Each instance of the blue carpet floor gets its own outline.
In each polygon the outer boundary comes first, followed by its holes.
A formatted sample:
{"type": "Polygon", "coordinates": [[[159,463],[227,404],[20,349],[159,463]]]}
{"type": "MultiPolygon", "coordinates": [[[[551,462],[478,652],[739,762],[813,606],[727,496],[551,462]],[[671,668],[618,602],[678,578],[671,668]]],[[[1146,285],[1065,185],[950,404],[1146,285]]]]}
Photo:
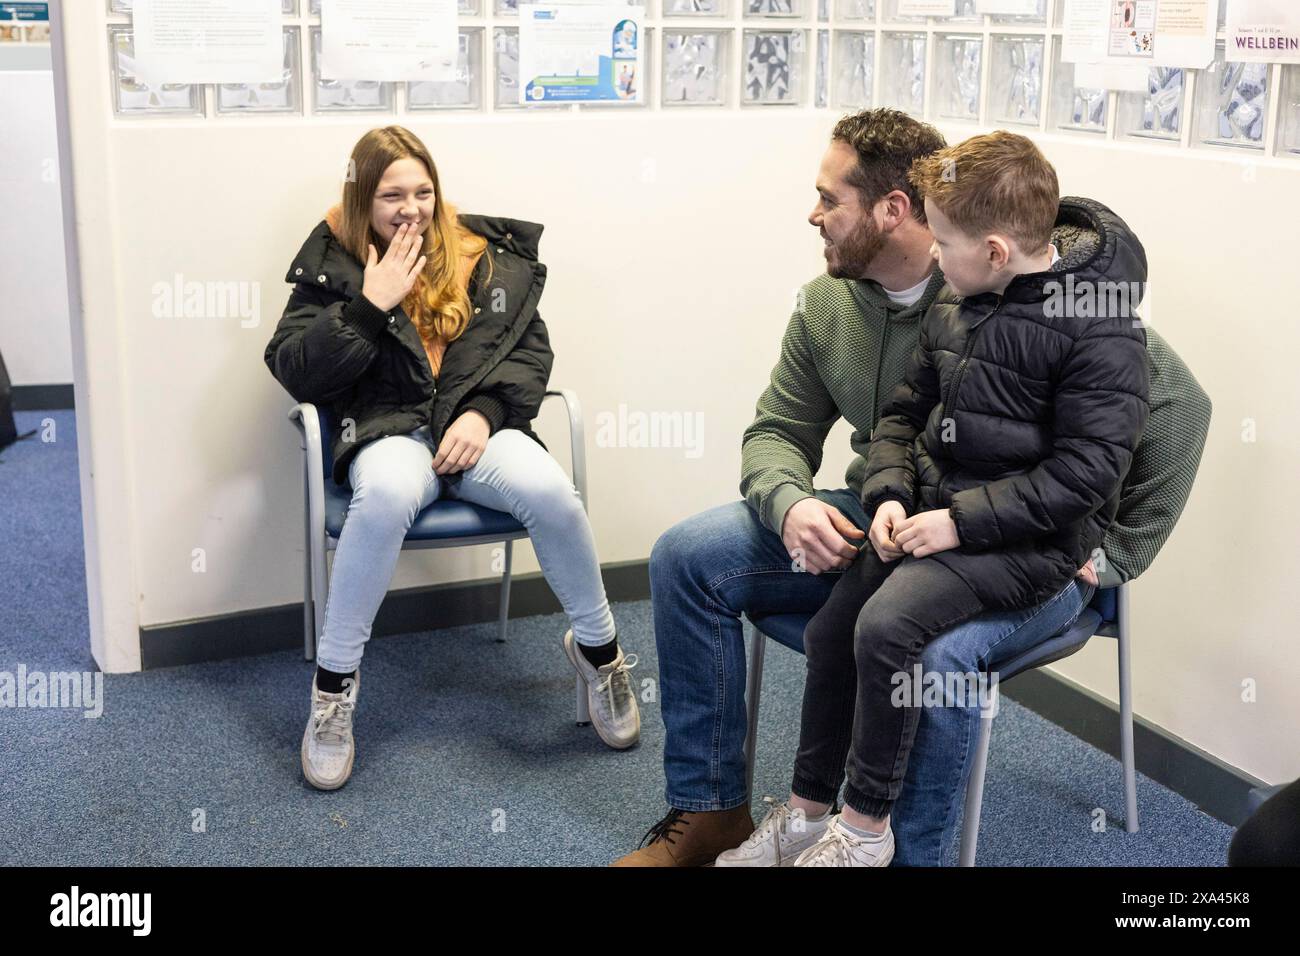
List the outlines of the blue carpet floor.
{"type": "MultiPolygon", "coordinates": [[[[560,614],[513,620],[508,644],[496,644],[494,623],[380,638],[366,652],[356,725],[358,752],[352,780],[339,792],[319,793],[303,782],[297,753],[307,715],[311,668],[294,651],[106,678],[104,716],[85,720],[77,710],[0,709],[0,862],[8,864],[355,864],[602,865],[632,848],[664,811],[661,761],[663,730],[657,699],[642,704],[643,740],[633,751],[615,753],[573,722],[573,673],[558,644],[566,625],[560,614]],[[200,809],[207,828],[193,831],[200,809]]],[[[1222,865],[1232,831],[1171,791],[1139,775],[1140,833],[1124,833],[1120,767],[1116,761],[1014,703],[1006,700],[994,730],[980,842],[980,865],[1222,865]],[[1104,808],[1111,826],[1100,834],[1091,830],[1093,808],[1104,808]]],[[[73,413],[18,412],[19,432],[55,421],[56,442],[30,438],[0,454],[0,671],[94,669],[89,649],[73,413]]],[[[784,796],[794,755],[804,661],[798,656],[775,647],[767,655],[755,793],[784,796]]],[[[658,674],[649,602],[618,603],[614,610],[626,649],[638,653],[637,682],[658,674]]]]}

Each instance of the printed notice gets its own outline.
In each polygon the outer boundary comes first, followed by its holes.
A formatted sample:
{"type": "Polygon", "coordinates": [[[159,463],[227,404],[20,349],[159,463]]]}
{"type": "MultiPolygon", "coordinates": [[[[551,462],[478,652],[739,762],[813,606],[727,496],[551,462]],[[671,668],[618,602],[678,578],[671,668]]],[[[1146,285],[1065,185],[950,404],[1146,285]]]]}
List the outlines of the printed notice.
{"type": "Polygon", "coordinates": [[[1209,0],[1065,0],[1063,20],[1062,62],[1101,63],[1113,66],[1142,63],[1152,66],[1202,69],[1213,59],[1218,7],[1212,7],[1209,0]]]}
{"type": "Polygon", "coordinates": [[[332,80],[411,81],[451,81],[455,79],[458,53],[457,0],[322,0],[321,77],[332,80]]]}
{"type": "Polygon", "coordinates": [[[1108,21],[1108,5],[1111,0],[1064,0],[1062,51],[1062,62],[1097,62],[1106,55],[1106,28],[1108,21]]]}
{"type": "Polygon", "coordinates": [[[248,83],[281,81],[283,76],[284,56],[280,0],[135,0],[133,11],[135,70],[145,83],[248,83]]]}

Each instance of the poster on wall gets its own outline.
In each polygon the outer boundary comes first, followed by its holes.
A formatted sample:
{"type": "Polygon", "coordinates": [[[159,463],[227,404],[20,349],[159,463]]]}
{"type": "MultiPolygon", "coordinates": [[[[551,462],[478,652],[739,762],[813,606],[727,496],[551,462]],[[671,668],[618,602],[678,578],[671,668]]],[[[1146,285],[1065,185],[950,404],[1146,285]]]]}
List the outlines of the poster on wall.
{"type": "Polygon", "coordinates": [[[1227,8],[1226,29],[1226,44],[1227,58],[1232,61],[1300,63],[1300,3],[1295,0],[1229,0],[1227,8]]]}
{"type": "Polygon", "coordinates": [[[0,23],[7,23],[20,22],[26,23],[49,22],[48,2],[0,2],[0,23]]]}
{"type": "Polygon", "coordinates": [[[163,82],[179,84],[277,82],[282,79],[284,51],[280,0],[136,0],[133,11],[135,69],[140,79],[150,85],[163,82]]]}
{"type": "Polygon", "coordinates": [[[521,104],[553,102],[587,102],[644,103],[644,35],[645,7],[603,2],[599,3],[531,3],[519,5],[519,91],[521,104]]]}
{"type": "Polygon", "coordinates": [[[1101,64],[1115,67],[1144,63],[1151,66],[1203,69],[1213,60],[1217,25],[1217,5],[1210,0],[1064,0],[1062,47],[1062,62],[1101,64]]]}
{"type": "Polygon", "coordinates": [[[1110,0],[1110,21],[1108,27],[1108,54],[1117,57],[1152,57],[1154,50],[1157,0],[1110,0]]]}
{"type": "Polygon", "coordinates": [[[323,0],[321,12],[321,76],[331,80],[354,81],[426,81],[447,82],[456,80],[458,49],[457,0],[323,0]]]}

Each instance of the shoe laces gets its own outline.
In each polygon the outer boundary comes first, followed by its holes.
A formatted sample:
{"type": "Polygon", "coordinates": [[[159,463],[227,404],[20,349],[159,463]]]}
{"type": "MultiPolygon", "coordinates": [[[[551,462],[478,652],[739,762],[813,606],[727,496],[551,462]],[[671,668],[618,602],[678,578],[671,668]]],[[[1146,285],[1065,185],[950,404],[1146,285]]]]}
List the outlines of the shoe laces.
{"type": "Polygon", "coordinates": [[[851,850],[855,848],[862,842],[840,826],[838,818],[834,818],[817,843],[808,851],[811,855],[806,865],[814,867],[849,867],[853,865],[851,850]]]}
{"type": "Polygon", "coordinates": [[[672,838],[672,834],[683,834],[678,825],[686,825],[690,822],[683,819],[684,811],[674,808],[670,808],[669,812],[657,823],[651,826],[638,845],[638,849],[647,845],[647,840],[651,845],[661,840],[670,844],[676,843],[672,838]]]}
{"type": "Polygon", "coordinates": [[[787,832],[792,812],[788,802],[777,803],[776,798],[764,795],[763,801],[769,808],[755,830],[743,845],[748,848],[756,848],[769,839],[776,838],[778,859],[780,854],[779,834],[787,832]]]}
{"type": "Polygon", "coordinates": [[[342,744],[350,727],[352,717],[356,704],[354,697],[342,696],[338,699],[323,701],[324,706],[314,710],[315,734],[317,742],[342,744]]]}
{"type": "Polygon", "coordinates": [[[618,713],[616,697],[625,700],[631,698],[632,694],[628,671],[638,664],[638,656],[634,654],[624,656],[621,663],[613,667],[596,682],[596,690],[598,694],[606,694],[611,715],[618,713]]]}

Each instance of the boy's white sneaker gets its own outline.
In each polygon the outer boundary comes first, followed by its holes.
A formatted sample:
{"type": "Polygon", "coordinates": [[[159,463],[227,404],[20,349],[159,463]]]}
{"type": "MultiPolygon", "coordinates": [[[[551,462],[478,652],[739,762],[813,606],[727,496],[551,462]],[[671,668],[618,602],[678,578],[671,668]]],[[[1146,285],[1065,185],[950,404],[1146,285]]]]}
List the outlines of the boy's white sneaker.
{"type": "Polygon", "coordinates": [[[794,865],[797,857],[821,838],[834,816],[828,811],[821,817],[807,818],[803,811],[791,808],[787,801],[777,805],[772,797],[764,797],[770,808],[750,837],[737,847],[724,851],[716,858],[715,867],[789,867],[794,865]]]}
{"type": "Polygon", "coordinates": [[[820,839],[797,858],[794,865],[798,867],[887,867],[892,860],[895,846],[892,828],[887,823],[885,831],[878,837],[863,838],[852,833],[843,825],[840,815],[836,815],[830,821],[820,839]]]}
{"type": "Polygon", "coordinates": [[[345,691],[341,693],[325,693],[318,690],[314,674],[312,685],[311,711],[304,734],[301,749],[301,759],[304,776],[313,787],[323,790],[333,790],[342,786],[350,776],[355,752],[352,725],[359,686],[359,669],[353,678],[344,681],[345,691]]]}
{"type": "Polygon", "coordinates": [[[591,664],[582,653],[570,629],[564,634],[563,647],[571,663],[585,682],[591,722],[599,737],[610,747],[616,749],[627,749],[639,742],[640,724],[639,710],[628,671],[638,663],[636,654],[625,655],[620,646],[615,660],[598,668],[591,664]]]}

